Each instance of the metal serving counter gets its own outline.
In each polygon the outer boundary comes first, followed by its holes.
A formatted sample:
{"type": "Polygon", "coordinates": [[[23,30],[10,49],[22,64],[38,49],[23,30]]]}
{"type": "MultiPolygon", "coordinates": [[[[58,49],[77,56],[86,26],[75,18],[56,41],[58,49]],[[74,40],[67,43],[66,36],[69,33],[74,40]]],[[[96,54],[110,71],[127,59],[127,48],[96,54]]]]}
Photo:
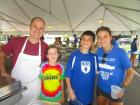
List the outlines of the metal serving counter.
{"type": "Polygon", "coordinates": [[[27,89],[26,87],[22,87],[21,82],[20,81],[16,81],[14,80],[13,82],[13,80],[8,83],[5,81],[2,80],[4,79],[1,79],[0,84],[1,84],[0,87],[0,105],[16,105],[21,98],[22,98],[22,93],[21,95],[22,91],[23,91],[27,89]]]}
{"type": "MultiPolygon", "coordinates": [[[[28,88],[24,87],[23,87],[20,81],[10,80],[10,81],[4,77],[0,77],[0,105],[20,105],[19,102],[22,98],[22,92],[28,88]]],[[[43,102],[40,100],[34,100],[30,101],[28,105],[59,105],[61,104],[50,102],[43,102]]]]}
{"type": "Polygon", "coordinates": [[[4,100],[0,102],[0,105],[19,105],[17,104],[22,97],[21,93],[18,93],[14,95],[9,97],[4,100]]]}

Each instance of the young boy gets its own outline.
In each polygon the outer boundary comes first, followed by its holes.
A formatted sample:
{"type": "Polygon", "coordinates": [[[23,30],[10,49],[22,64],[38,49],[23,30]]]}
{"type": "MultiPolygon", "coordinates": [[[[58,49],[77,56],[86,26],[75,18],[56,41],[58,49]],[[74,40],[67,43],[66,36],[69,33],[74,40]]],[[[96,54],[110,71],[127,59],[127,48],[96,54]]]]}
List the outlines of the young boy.
{"type": "Polygon", "coordinates": [[[66,75],[66,82],[68,90],[68,94],[70,99],[70,105],[92,105],[93,99],[94,84],[95,76],[95,71],[96,67],[95,65],[96,61],[96,57],[92,52],[91,54],[90,49],[92,45],[92,44],[95,40],[95,34],[91,31],[85,31],[82,35],[80,41],[80,45],[79,49],[71,53],[71,54],[68,61],[66,68],[65,77],[66,75]]]}
{"type": "Polygon", "coordinates": [[[64,101],[63,83],[62,79],[64,78],[64,70],[62,65],[58,63],[58,61],[59,53],[58,48],[53,45],[50,45],[47,50],[47,54],[48,62],[43,63],[41,66],[41,71],[40,75],[41,81],[41,88],[40,99],[43,101],[59,103],[63,103],[64,101]]]}

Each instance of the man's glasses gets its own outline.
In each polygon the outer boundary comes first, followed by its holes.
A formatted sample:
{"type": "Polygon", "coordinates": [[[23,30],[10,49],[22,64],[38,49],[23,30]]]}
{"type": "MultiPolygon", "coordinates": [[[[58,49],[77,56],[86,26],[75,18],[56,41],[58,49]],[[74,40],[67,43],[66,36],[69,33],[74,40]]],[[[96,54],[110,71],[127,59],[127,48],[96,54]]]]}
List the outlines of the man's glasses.
{"type": "Polygon", "coordinates": [[[105,64],[106,60],[105,60],[107,56],[107,53],[104,53],[102,59],[102,64],[105,64]]]}

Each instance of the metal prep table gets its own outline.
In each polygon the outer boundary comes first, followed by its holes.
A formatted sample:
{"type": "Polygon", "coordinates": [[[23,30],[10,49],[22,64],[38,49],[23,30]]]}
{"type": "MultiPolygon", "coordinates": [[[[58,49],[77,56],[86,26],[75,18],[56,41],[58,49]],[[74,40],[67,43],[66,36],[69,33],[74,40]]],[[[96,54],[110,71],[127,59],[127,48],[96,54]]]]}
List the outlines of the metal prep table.
{"type": "Polygon", "coordinates": [[[19,105],[17,103],[19,102],[22,97],[22,93],[21,95],[22,91],[26,90],[26,87],[22,87],[21,82],[19,81],[15,81],[9,84],[3,85],[5,86],[0,86],[0,105],[19,105]]]}
{"type": "MultiPolygon", "coordinates": [[[[24,87],[23,87],[20,81],[15,81],[15,80],[11,82],[10,81],[7,85],[6,81],[4,81],[0,79],[0,105],[19,105],[19,102],[22,98],[22,92],[28,88],[24,87]]],[[[40,100],[31,100],[28,105],[59,105],[61,104],[50,102],[43,102],[40,100]]]]}

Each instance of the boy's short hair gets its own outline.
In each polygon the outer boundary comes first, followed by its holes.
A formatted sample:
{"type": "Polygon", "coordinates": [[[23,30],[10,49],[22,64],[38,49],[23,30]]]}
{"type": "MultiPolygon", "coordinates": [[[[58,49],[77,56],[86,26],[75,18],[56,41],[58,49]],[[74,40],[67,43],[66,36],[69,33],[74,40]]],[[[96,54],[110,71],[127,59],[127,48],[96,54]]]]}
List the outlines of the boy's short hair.
{"type": "Polygon", "coordinates": [[[48,54],[48,50],[52,48],[58,49],[57,50],[58,54],[60,54],[59,50],[54,44],[50,44],[52,45],[49,45],[46,51],[46,54],[48,54]]]}
{"type": "Polygon", "coordinates": [[[84,35],[85,37],[85,35],[88,36],[92,37],[93,43],[95,40],[95,33],[89,30],[88,31],[84,31],[81,36],[80,41],[84,35]]]}

